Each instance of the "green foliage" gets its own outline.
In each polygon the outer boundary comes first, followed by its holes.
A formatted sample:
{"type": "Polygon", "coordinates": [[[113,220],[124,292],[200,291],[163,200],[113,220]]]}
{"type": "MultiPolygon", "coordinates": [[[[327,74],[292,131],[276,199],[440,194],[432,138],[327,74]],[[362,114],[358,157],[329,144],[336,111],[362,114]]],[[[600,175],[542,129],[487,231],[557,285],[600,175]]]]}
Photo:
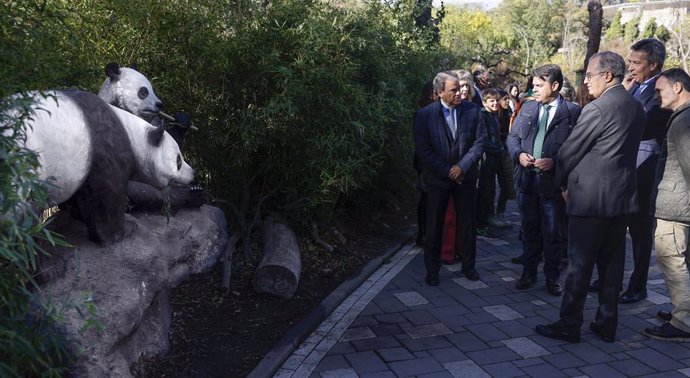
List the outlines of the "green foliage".
{"type": "Polygon", "coordinates": [[[627,42],[632,42],[636,40],[639,34],[639,29],[640,17],[638,16],[625,24],[624,29],[624,40],[627,42]]]}
{"type": "Polygon", "coordinates": [[[611,41],[617,40],[621,40],[624,36],[624,29],[621,23],[621,19],[622,15],[620,11],[617,11],[610,25],[604,34],[604,38],[611,41]]]}
{"type": "Polygon", "coordinates": [[[59,328],[60,312],[48,301],[41,298],[39,289],[33,277],[37,269],[39,256],[44,253],[39,243],[66,245],[56,235],[45,229],[35,208],[45,208],[47,204],[47,193],[35,173],[38,166],[37,156],[32,152],[21,147],[21,142],[25,137],[24,119],[28,118],[32,97],[19,95],[0,101],[0,198],[0,376],[60,376],[65,372],[71,357],[59,328]]]}

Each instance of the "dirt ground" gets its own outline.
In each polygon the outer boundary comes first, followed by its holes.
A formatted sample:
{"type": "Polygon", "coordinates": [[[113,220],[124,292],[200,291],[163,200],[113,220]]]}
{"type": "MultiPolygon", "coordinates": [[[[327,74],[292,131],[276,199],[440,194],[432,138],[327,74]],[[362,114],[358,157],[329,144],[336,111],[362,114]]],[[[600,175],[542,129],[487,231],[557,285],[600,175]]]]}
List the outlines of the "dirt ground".
{"type": "MultiPolygon", "coordinates": [[[[416,221],[415,199],[410,196],[390,202],[374,216],[362,214],[342,214],[332,225],[347,239],[346,244],[338,245],[334,252],[329,253],[309,239],[299,241],[302,252],[302,270],[298,291],[291,300],[282,300],[268,295],[254,293],[251,283],[255,263],[243,264],[237,253],[233,261],[232,289],[227,294],[220,286],[222,268],[220,264],[208,273],[196,275],[172,291],[171,296],[173,314],[172,327],[172,346],[169,354],[158,358],[143,359],[134,368],[133,373],[139,377],[245,377],[282,336],[291,328],[300,321],[342,282],[357,272],[366,262],[386,251],[396,239],[416,221]]],[[[329,238],[330,232],[323,232],[321,236],[328,242],[335,242],[336,238],[329,238]]]]}

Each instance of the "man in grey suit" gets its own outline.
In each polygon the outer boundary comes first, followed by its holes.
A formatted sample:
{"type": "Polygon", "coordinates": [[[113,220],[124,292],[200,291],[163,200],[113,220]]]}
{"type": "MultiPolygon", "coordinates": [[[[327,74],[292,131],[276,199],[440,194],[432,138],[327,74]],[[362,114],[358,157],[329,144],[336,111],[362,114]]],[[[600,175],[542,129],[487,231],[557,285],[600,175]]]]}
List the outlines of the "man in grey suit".
{"type": "Polygon", "coordinates": [[[569,262],[559,320],[555,323],[536,326],[536,332],[547,337],[573,342],[580,342],[580,329],[583,322],[583,311],[590,279],[595,261],[600,272],[599,305],[595,320],[590,325],[590,329],[607,342],[613,342],[617,326],[618,298],[621,289],[624,267],[627,215],[637,211],[636,191],[636,158],[645,123],[644,107],[621,85],[625,72],[625,62],[621,56],[605,50],[592,56],[587,67],[585,82],[589,92],[595,99],[584,108],[571,134],[559,150],[557,157],[555,182],[563,185],[567,182],[565,193],[568,218],[568,248],[569,262]]]}

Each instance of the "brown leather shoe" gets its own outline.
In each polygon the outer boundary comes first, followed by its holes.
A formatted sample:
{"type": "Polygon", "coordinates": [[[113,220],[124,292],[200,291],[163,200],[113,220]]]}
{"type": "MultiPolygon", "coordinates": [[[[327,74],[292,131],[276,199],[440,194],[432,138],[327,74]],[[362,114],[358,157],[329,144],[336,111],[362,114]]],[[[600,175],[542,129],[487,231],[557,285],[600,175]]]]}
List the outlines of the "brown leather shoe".
{"type": "Polygon", "coordinates": [[[669,311],[658,311],[657,313],[657,317],[665,321],[670,321],[672,318],[672,313],[669,311]]]}
{"type": "Polygon", "coordinates": [[[520,290],[524,290],[532,287],[537,281],[537,274],[523,271],[522,275],[518,281],[516,283],[516,289],[520,290]]]}
{"type": "Polygon", "coordinates": [[[547,279],[546,286],[547,290],[551,296],[561,296],[563,291],[563,288],[559,280],[555,279],[547,279]]]}
{"type": "Polygon", "coordinates": [[[681,330],[675,327],[668,322],[665,322],[662,326],[658,327],[650,327],[645,329],[644,334],[648,336],[656,339],[672,341],[681,342],[690,342],[690,333],[681,330]]]}

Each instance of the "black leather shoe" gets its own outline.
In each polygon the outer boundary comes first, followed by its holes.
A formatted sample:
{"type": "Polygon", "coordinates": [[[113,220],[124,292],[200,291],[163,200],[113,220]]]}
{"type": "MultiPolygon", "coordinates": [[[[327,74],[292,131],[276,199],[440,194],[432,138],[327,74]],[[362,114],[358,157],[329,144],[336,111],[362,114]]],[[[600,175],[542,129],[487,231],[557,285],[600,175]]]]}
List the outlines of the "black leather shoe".
{"type": "Polygon", "coordinates": [[[522,275],[518,281],[516,283],[516,289],[520,290],[524,290],[532,287],[537,281],[537,274],[535,273],[525,272],[523,271],[522,275]]]}
{"type": "Polygon", "coordinates": [[[657,317],[665,321],[670,321],[672,318],[672,313],[668,311],[658,311],[657,313],[657,317]]]}
{"type": "Polygon", "coordinates": [[[580,336],[580,332],[579,328],[562,326],[557,323],[552,323],[554,324],[541,325],[535,326],[535,331],[539,334],[546,337],[554,339],[562,340],[573,343],[579,343],[581,339],[580,336]]]}
{"type": "Polygon", "coordinates": [[[428,285],[433,287],[438,286],[439,286],[440,282],[439,276],[437,273],[436,275],[432,274],[427,274],[426,279],[427,286],[428,285]]]}
{"type": "Polygon", "coordinates": [[[690,333],[678,329],[672,325],[668,321],[659,327],[650,327],[645,329],[644,334],[648,336],[656,339],[672,341],[681,342],[690,342],[690,333]]]}
{"type": "Polygon", "coordinates": [[[609,343],[613,343],[615,340],[613,336],[608,336],[603,334],[599,328],[596,322],[592,321],[589,326],[590,330],[595,334],[596,334],[605,342],[609,343]]]}
{"type": "Polygon", "coordinates": [[[627,291],[622,294],[619,298],[619,303],[624,304],[630,304],[638,302],[646,298],[647,298],[647,292],[648,291],[644,290],[643,291],[635,292],[629,292],[627,291]]]}
{"type": "Polygon", "coordinates": [[[599,281],[598,279],[591,282],[588,288],[588,292],[598,292],[599,288],[599,281]]]}
{"type": "Polygon", "coordinates": [[[559,280],[555,279],[547,279],[546,286],[547,290],[551,296],[561,296],[563,292],[563,288],[559,280]]]}
{"type": "Polygon", "coordinates": [[[461,273],[464,274],[467,279],[471,281],[476,281],[480,278],[478,273],[475,268],[470,268],[466,270],[461,270],[461,273]]]}

